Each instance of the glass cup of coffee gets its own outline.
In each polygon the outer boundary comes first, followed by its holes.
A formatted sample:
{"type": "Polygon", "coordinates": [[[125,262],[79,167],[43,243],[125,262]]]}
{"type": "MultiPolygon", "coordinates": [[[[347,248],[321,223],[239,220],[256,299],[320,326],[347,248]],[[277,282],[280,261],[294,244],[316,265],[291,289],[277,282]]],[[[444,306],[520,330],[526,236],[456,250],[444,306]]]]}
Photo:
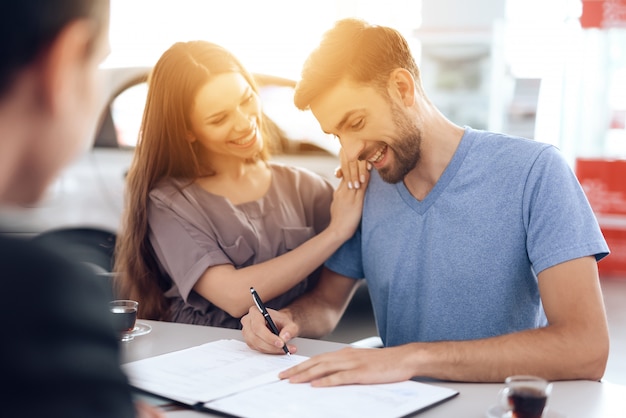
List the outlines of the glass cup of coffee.
{"type": "Polygon", "coordinates": [[[546,407],[547,401],[553,385],[546,380],[537,376],[519,375],[506,377],[505,386],[499,393],[499,403],[503,410],[506,411],[504,417],[517,418],[541,418],[546,407]]]}
{"type": "Polygon", "coordinates": [[[115,330],[118,332],[121,341],[129,341],[133,339],[132,331],[135,327],[137,316],[138,302],[131,300],[114,300],[109,302],[109,308],[112,315],[112,319],[115,330]]]}

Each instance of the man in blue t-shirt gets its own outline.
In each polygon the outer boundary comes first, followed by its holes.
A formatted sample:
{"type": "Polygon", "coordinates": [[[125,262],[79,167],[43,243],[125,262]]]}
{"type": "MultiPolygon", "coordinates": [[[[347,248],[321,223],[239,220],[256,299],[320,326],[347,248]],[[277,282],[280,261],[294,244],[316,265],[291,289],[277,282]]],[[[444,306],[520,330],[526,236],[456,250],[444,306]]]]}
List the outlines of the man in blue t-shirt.
{"type": "Polygon", "coordinates": [[[360,278],[365,278],[371,296],[378,329],[386,348],[379,350],[349,349],[317,356],[282,373],[281,377],[297,382],[309,381],[318,386],[399,381],[416,376],[465,381],[501,381],[513,374],[535,374],[550,380],[602,378],[608,355],[608,331],[596,264],[609,251],[585,196],[573,172],[556,149],[544,143],[457,126],[444,117],[427,98],[421,86],[419,72],[405,40],[396,30],[346,18],[325,34],[321,44],[307,59],[294,97],[298,108],[310,108],[324,130],[340,138],[343,152],[342,176],[355,188],[367,186],[360,230],[328,260],[318,287],[283,310],[270,313],[280,329],[280,337],[271,334],[254,308],[242,320],[244,336],[249,345],[265,352],[280,353],[283,343],[296,336],[320,337],[334,329],[360,278]],[[364,163],[376,169],[369,180],[364,163]]]}

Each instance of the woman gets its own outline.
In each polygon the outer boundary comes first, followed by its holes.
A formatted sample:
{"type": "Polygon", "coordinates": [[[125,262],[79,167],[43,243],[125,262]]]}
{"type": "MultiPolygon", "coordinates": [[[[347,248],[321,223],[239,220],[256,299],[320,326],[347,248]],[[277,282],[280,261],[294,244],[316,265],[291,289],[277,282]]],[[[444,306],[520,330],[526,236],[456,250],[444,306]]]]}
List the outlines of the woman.
{"type": "Polygon", "coordinates": [[[271,162],[268,153],[273,137],[262,111],[254,79],[228,50],[209,42],[193,41],[175,44],[162,55],[151,73],[140,138],[127,179],[127,204],[122,232],[116,248],[116,270],[118,274],[118,296],[139,300],[139,317],[233,328],[240,328],[239,318],[245,314],[253,303],[249,290],[252,285],[270,308],[280,309],[315,284],[321,264],[355,231],[360,219],[364,190],[348,188],[342,181],[335,192],[327,181],[308,171],[271,162]]]}

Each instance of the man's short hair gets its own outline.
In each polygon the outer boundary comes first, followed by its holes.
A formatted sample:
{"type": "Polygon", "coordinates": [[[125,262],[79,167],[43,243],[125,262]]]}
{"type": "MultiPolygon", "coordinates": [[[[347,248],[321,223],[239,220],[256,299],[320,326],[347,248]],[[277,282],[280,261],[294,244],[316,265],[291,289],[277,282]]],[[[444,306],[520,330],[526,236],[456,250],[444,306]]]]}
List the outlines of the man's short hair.
{"type": "Polygon", "coordinates": [[[403,68],[411,72],[420,90],[419,70],[405,38],[395,29],[388,27],[371,25],[361,20],[349,18],[337,21],[335,26],[325,33],[320,44],[308,57],[303,67],[300,80],[297,85],[294,98],[295,105],[300,109],[307,109],[312,101],[322,92],[332,87],[346,77],[358,83],[366,83],[386,93],[389,76],[394,69],[403,68]]]}
{"type": "Polygon", "coordinates": [[[9,0],[1,2],[0,11],[0,98],[4,95],[20,70],[35,61],[40,54],[56,37],[66,25],[75,20],[83,18],[91,19],[94,23],[94,32],[99,33],[108,23],[108,16],[109,0],[9,0]]]}

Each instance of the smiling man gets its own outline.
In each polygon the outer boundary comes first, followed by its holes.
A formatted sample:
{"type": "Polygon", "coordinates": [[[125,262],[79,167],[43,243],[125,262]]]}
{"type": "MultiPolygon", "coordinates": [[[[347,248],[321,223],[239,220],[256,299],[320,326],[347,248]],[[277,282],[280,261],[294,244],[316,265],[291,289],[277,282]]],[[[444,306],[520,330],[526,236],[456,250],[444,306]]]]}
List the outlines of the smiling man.
{"type": "Polygon", "coordinates": [[[280,353],[283,342],[297,336],[319,337],[333,330],[359,279],[366,278],[379,331],[386,348],[378,350],[347,349],[315,357],[281,374],[294,382],[310,381],[319,386],[358,383],[392,382],[420,376],[463,381],[503,381],[508,374],[534,374],[550,379],[599,379],[603,376],[608,354],[608,334],[596,263],[609,251],[576,176],[555,147],[534,141],[455,125],[432,104],[422,89],[419,70],[403,37],[393,29],[347,18],[328,31],[305,63],[294,99],[300,109],[310,108],[324,130],[338,137],[347,160],[342,175],[359,187],[359,173],[354,170],[357,161],[368,161],[376,170],[369,181],[360,230],[329,259],[317,289],[281,311],[271,313],[280,330],[280,339],[267,330],[260,315],[253,309],[242,319],[244,336],[249,345],[261,351],[280,353]]]}

